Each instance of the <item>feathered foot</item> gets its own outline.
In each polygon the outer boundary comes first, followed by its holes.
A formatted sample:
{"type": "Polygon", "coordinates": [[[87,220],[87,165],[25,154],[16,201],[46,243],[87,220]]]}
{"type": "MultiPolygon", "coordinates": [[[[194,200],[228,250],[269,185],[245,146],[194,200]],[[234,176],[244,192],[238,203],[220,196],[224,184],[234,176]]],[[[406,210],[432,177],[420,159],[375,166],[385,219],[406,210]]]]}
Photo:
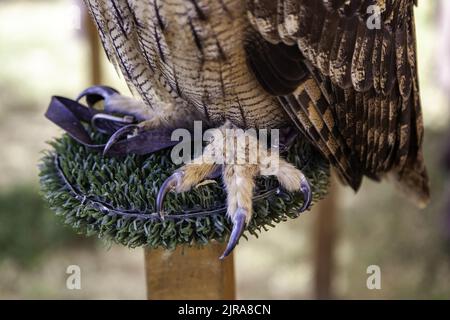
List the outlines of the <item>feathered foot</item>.
{"type": "MultiPolygon", "coordinates": [[[[157,210],[163,217],[164,213],[163,204],[165,195],[170,191],[185,192],[221,171],[223,181],[227,191],[227,214],[231,221],[233,226],[226,250],[220,258],[222,259],[229,255],[235,247],[252,216],[252,200],[256,177],[260,175],[268,176],[272,175],[276,176],[282,187],[291,192],[300,191],[304,197],[304,204],[299,213],[308,209],[312,200],[311,188],[304,174],[293,165],[280,158],[274,159],[279,156],[274,153],[269,153],[260,146],[255,148],[252,146],[258,146],[256,137],[247,137],[244,159],[256,159],[249,156],[258,154],[257,163],[234,163],[232,159],[243,158],[234,151],[217,152],[225,150],[222,139],[213,140],[204,150],[202,156],[187,164],[176,171],[162,184],[157,197],[157,210]],[[278,164],[276,166],[270,165],[274,163],[278,164]]],[[[220,131],[225,134],[226,125],[220,131]]],[[[238,133],[234,138],[238,139],[242,132],[238,133]]]]}
{"type": "Polygon", "coordinates": [[[112,134],[105,146],[103,153],[107,154],[111,147],[122,139],[135,135],[139,132],[164,126],[165,124],[160,114],[156,112],[141,101],[136,99],[119,94],[115,89],[105,86],[92,86],[83,91],[77,98],[78,101],[85,97],[89,107],[96,107],[98,103],[102,101],[105,113],[100,113],[93,117],[92,122],[92,127],[97,128],[96,122],[102,119],[117,123],[120,128],[112,134]],[[116,113],[121,116],[115,116],[116,113]]]}
{"type": "Polygon", "coordinates": [[[147,106],[141,101],[131,97],[124,96],[114,89],[106,86],[92,86],[81,92],[77,98],[78,101],[85,97],[87,102],[90,107],[96,106],[94,105],[103,100],[103,107],[106,113],[111,114],[117,114],[126,115],[132,117],[139,122],[145,121],[151,119],[155,116],[153,110],[147,106]]]}

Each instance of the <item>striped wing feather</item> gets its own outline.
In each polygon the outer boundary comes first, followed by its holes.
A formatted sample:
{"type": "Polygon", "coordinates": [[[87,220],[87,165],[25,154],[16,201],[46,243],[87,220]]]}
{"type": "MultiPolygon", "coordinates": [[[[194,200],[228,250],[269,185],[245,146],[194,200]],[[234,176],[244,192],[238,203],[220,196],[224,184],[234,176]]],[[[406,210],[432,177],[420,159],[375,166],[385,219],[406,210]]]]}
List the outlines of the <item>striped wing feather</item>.
{"type": "MultiPolygon", "coordinates": [[[[281,77],[265,76],[268,72],[266,64],[252,67],[258,79],[269,92],[280,97],[280,101],[294,122],[306,132],[311,140],[334,165],[342,178],[356,190],[359,186],[363,175],[379,180],[386,172],[392,172],[403,187],[415,194],[420,205],[426,203],[429,197],[428,179],[422,155],[423,128],[417,74],[415,29],[413,12],[415,0],[247,0],[247,15],[254,29],[269,45],[262,46],[266,52],[259,52],[260,57],[267,55],[276,47],[291,51],[290,46],[299,47],[298,55],[309,71],[296,88],[291,90],[293,83],[284,82],[272,84],[281,77]],[[380,9],[380,28],[369,28],[367,22],[375,22],[373,5],[380,9]]],[[[250,43],[247,50],[251,61],[254,46],[250,43]]],[[[272,70],[277,70],[275,62],[271,61],[272,66],[272,70]]],[[[256,43],[261,41],[257,36],[252,36],[256,43]]]]}

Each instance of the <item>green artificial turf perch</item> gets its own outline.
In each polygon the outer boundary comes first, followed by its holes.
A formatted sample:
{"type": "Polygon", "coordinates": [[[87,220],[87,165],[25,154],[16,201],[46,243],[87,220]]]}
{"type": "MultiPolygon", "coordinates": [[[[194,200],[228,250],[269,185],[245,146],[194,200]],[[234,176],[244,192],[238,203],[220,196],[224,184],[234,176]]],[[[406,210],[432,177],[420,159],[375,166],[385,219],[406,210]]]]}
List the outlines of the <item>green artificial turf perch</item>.
{"type": "MultiPolygon", "coordinates": [[[[50,206],[63,221],[78,232],[88,236],[95,235],[107,241],[121,244],[130,247],[147,246],[153,248],[173,249],[179,245],[205,245],[214,240],[221,242],[225,241],[231,230],[231,225],[226,216],[226,194],[219,180],[196,188],[189,192],[178,194],[172,193],[167,196],[165,208],[168,214],[163,221],[155,209],[155,198],[162,183],[177,167],[170,161],[170,148],[146,156],[130,155],[120,158],[105,156],[80,144],[66,134],[50,142],[51,149],[45,152],[40,165],[40,179],[41,189],[50,206]]],[[[258,237],[258,232],[266,231],[278,223],[295,217],[303,202],[302,193],[288,193],[279,188],[276,179],[269,177],[262,177],[257,179],[254,201],[254,215],[244,234],[247,239],[248,233],[258,237]]],[[[326,193],[329,181],[329,164],[308,143],[297,140],[285,157],[303,171],[310,181],[313,193],[313,202],[320,200],[326,193]]],[[[102,139],[101,135],[91,133],[92,139],[100,144],[102,139]]]]}

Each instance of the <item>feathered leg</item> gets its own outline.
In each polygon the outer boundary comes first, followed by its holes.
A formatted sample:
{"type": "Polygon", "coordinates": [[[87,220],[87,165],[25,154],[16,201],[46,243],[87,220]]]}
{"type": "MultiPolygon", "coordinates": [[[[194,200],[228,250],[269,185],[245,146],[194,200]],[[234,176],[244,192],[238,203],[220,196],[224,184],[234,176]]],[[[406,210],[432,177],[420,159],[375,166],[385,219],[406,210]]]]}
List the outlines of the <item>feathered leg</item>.
{"type": "Polygon", "coordinates": [[[87,102],[91,107],[100,101],[103,101],[103,105],[106,115],[100,115],[100,118],[107,118],[114,121],[113,117],[119,122],[127,124],[125,121],[134,123],[126,125],[114,133],[110,138],[105,147],[104,154],[117,142],[122,138],[131,135],[138,133],[136,132],[160,128],[168,128],[172,129],[181,128],[190,128],[195,119],[203,119],[196,111],[184,106],[178,106],[174,100],[172,103],[161,102],[159,106],[150,107],[142,101],[131,97],[123,96],[114,89],[106,86],[94,86],[86,89],[78,96],[77,101],[85,97],[87,102]],[[119,114],[125,117],[114,117],[110,114],[119,114]]]}

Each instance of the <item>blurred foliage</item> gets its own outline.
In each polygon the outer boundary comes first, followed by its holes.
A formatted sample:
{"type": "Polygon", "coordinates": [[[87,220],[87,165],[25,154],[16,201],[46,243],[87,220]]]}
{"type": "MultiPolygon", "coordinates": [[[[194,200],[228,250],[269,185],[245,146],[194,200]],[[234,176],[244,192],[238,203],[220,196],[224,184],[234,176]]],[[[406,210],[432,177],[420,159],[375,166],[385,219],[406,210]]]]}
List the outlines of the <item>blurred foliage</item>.
{"type": "Polygon", "coordinates": [[[366,181],[359,195],[345,206],[341,224],[342,238],[337,257],[338,263],[337,284],[347,297],[358,298],[362,297],[377,298],[411,298],[426,299],[431,298],[450,299],[450,252],[446,235],[450,226],[445,222],[446,216],[445,206],[449,193],[449,175],[442,170],[442,152],[448,138],[440,132],[428,129],[425,139],[425,153],[431,184],[432,199],[427,209],[419,210],[407,199],[408,195],[402,197],[395,185],[386,181],[382,184],[366,181]],[[372,264],[380,266],[382,273],[382,290],[367,291],[365,283],[367,277],[366,268],[372,264]]]}
{"type": "Polygon", "coordinates": [[[75,72],[88,64],[88,56],[83,52],[87,50],[87,44],[82,39],[81,29],[77,29],[77,20],[81,19],[75,8],[76,1],[4,1],[0,2],[0,60],[2,64],[0,71],[0,103],[3,112],[28,112],[41,110],[40,106],[45,105],[49,94],[58,92],[63,93],[76,93],[71,90],[77,90],[87,78],[87,73],[75,72]]]}
{"type": "Polygon", "coordinates": [[[45,253],[58,248],[77,243],[81,240],[81,237],[77,236],[67,228],[62,226],[54,215],[49,209],[36,189],[30,186],[18,186],[10,190],[0,193],[0,262],[4,259],[11,259],[22,266],[27,267],[39,262],[39,258],[45,253]]]}

